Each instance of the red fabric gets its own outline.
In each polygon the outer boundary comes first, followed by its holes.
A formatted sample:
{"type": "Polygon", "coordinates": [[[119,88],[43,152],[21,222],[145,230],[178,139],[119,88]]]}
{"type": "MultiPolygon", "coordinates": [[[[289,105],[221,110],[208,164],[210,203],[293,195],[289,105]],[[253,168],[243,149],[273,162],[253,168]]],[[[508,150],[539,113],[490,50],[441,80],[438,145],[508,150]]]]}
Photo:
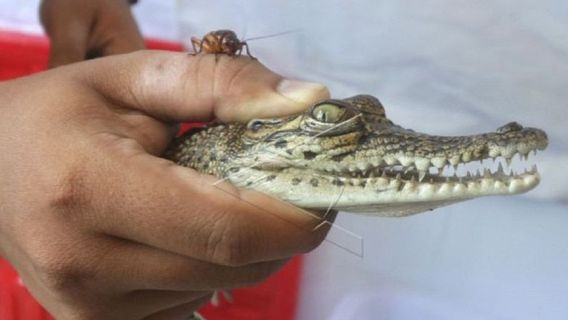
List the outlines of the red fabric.
{"type": "MultiPolygon", "coordinates": [[[[286,267],[263,283],[253,288],[234,290],[234,303],[222,301],[219,307],[205,306],[200,312],[209,320],[231,319],[236,320],[290,320],[294,318],[296,307],[302,261],[300,257],[295,257],[286,267]]],[[[48,43],[44,37],[27,35],[0,30],[0,81],[27,75],[43,70],[47,67],[48,43]]],[[[23,285],[14,269],[5,261],[0,258],[0,320],[52,320],[49,314],[36,302],[23,285]]],[[[181,51],[183,47],[179,44],[153,40],[147,40],[148,48],[181,51]]],[[[183,128],[193,127],[199,124],[187,124],[183,128]]]]}

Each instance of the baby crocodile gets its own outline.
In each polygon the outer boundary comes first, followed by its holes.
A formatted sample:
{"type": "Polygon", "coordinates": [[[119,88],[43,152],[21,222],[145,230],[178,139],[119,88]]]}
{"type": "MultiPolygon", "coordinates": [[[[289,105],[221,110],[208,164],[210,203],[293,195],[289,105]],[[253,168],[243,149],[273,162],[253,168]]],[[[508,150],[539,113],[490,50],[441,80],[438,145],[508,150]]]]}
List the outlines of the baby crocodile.
{"type": "Polygon", "coordinates": [[[381,216],[403,216],[482,196],[519,194],[534,188],[540,182],[536,166],[518,173],[510,167],[515,154],[515,161],[524,164],[530,152],[545,149],[548,143],[546,133],[536,128],[525,128],[515,122],[504,125],[494,132],[468,136],[433,136],[400,127],[387,118],[379,100],[370,95],[359,95],[341,100],[331,99],[317,103],[303,113],[289,117],[270,119],[257,119],[244,123],[215,124],[205,128],[193,130],[174,140],[165,156],[177,163],[226,180],[239,187],[257,190],[304,208],[325,210],[329,208],[381,216]]]}

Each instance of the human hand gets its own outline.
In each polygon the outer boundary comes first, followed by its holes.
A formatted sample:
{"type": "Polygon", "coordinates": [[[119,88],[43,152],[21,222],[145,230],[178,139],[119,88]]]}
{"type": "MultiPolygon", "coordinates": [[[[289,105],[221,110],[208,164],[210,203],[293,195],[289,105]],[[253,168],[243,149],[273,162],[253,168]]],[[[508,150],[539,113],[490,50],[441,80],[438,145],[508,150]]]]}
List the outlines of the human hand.
{"type": "Polygon", "coordinates": [[[261,193],[237,189],[227,184],[212,186],[216,179],[158,157],[165,149],[174,133],[175,123],[183,121],[229,121],[299,112],[313,102],[328,97],[324,86],[287,81],[252,59],[221,56],[216,64],[214,55],[189,56],[183,53],[140,52],[86,61],[0,84],[0,182],[0,254],[11,262],[32,294],[58,319],[183,319],[207,300],[213,290],[234,288],[258,282],[282,266],[289,257],[314,249],[324,238],[330,227],[313,228],[322,221],[261,193]]]}
{"type": "Polygon", "coordinates": [[[144,49],[144,42],[133,17],[127,0],[42,0],[40,10],[41,21],[51,41],[49,66],[54,67],[84,60],[89,58],[129,52],[144,49]]]}

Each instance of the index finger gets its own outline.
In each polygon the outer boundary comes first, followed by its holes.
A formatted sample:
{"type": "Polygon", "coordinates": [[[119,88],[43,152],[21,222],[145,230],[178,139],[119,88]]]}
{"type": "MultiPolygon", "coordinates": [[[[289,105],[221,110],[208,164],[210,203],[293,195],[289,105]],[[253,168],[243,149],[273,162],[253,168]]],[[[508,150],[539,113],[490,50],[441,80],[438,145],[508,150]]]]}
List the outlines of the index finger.
{"type": "Polygon", "coordinates": [[[326,87],[317,83],[289,80],[273,72],[257,61],[244,57],[235,57],[208,55],[191,56],[185,53],[150,51],[139,51],[131,54],[114,56],[85,63],[81,66],[89,85],[111,100],[164,121],[174,122],[207,121],[218,119],[224,122],[231,121],[244,121],[256,117],[278,116],[301,112],[311,104],[330,97],[326,87]]]}

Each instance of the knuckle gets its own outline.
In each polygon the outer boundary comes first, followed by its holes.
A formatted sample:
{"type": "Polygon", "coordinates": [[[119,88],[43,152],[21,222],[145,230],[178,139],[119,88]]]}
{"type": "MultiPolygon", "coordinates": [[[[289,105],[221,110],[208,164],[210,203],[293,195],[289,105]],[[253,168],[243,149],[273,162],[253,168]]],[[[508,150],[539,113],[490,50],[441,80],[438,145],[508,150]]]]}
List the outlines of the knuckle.
{"type": "Polygon", "coordinates": [[[212,262],[227,266],[236,267],[246,265],[254,261],[254,250],[253,237],[248,228],[244,227],[237,221],[230,222],[219,220],[216,224],[208,240],[207,248],[207,256],[212,262]]]}
{"type": "Polygon", "coordinates": [[[80,170],[73,168],[67,168],[60,170],[53,170],[53,174],[49,178],[47,192],[48,202],[49,208],[62,209],[67,209],[76,207],[81,204],[85,200],[83,196],[83,188],[85,185],[83,181],[83,176],[80,170]]]}
{"type": "Polygon", "coordinates": [[[41,283],[49,289],[60,293],[73,292],[82,286],[83,276],[84,272],[79,269],[72,259],[63,257],[60,255],[44,255],[34,260],[34,268],[41,283]]]}
{"type": "Polygon", "coordinates": [[[95,246],[85,244],[79,239],[65,235],[60,235],[50,234],[46,236],[36,237],[26,243],[24,248],[27,253],[32,271],[36,276],[38,282],[55,294],[67,296],[80,290],[96,287],[101,274],[99,267],[93,258],[97,253],[95,246]]]}

